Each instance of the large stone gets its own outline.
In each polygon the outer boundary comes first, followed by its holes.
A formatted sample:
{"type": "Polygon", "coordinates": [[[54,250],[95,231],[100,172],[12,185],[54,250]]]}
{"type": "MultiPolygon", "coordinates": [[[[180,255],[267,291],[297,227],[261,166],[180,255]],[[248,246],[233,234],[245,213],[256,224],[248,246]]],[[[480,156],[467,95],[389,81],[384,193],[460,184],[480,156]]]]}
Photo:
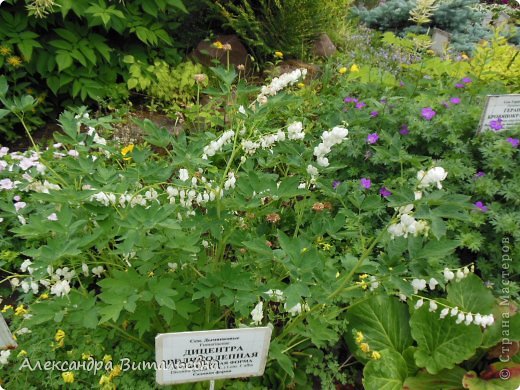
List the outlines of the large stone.
{"type": "Polygon", "coordinates": [[[247,69],[251,62],[247,50],[240,40],[236,35],[217,35],[211,40],[204,40],[200,42],[191,54],[191,57],[195,59],[200,63],[206,66],[215,66],[215,60],[225,67],[227,64],[227,50],[219,49],[213,46],[214,42],[219,41],[224,45],[229,44],[231,47],[231,51],[229,51],[229,63],[235,66],[243,65],[247,69]]]}
{"type": "Polygon", "coordinates": [[[313,53],[317,56],[324,57],[329,57],[333,55],[338,51],[336,47],[330,38],[326,33],[322,33],[314,43],[313,49],[313,53]]]}

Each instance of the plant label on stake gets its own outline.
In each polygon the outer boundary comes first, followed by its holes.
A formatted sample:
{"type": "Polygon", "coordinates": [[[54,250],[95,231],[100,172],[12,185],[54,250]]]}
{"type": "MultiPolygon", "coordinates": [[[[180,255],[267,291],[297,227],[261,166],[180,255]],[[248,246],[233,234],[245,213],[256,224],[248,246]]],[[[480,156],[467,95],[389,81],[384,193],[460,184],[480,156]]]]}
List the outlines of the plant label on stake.
{"type": "Polygon", "coordinates": [[[487,95],[484,109],[480,121],[477,133],[490,130],[497,131],[510,129],[520,125],[520,94],[510,94],[506,95],[487,95]]]}
{"type": "Polygon", "coordinates": [[[12,335],[7,324],[6,323],[2,315],[0,313],[0,350],[13,349],[17,348],[17,344],[12,335]]]}
{"type": "Polygon", "coordinates": [[[186,332],[158,334],[155,339],[156,357],[156,382],[161,385],[176,384],[200,381],[212,381],[217,379],[238,378],[263,375],[271,337],[271,327],[256,327],[225,330],[221,330],[186,332]]]}

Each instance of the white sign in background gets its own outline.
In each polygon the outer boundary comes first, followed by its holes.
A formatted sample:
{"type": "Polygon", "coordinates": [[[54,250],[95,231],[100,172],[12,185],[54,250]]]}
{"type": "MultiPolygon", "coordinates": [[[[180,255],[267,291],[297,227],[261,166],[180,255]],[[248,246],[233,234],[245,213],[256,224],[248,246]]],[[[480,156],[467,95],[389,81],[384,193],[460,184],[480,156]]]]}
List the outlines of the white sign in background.
{"type": "Polygon", "coordinates": [[[506,95],[488,95],[486,101],[479,125],[478,132],[493,130],[490,126],[490,121],[494,120],[501,119],[503,128],[500,130],[506,130],[514,127],[520,125],[520,94],[510,94],[506,95]]]}
{"type": "Polygon", "coordinates": [[[156,376],[157,383],[163,385],[231,378],[237,378],[263,375],[271,337],[271,327],[257,327],[226,330],[202,331],[159,334],[155,339],[157,371],[156,376]]]}

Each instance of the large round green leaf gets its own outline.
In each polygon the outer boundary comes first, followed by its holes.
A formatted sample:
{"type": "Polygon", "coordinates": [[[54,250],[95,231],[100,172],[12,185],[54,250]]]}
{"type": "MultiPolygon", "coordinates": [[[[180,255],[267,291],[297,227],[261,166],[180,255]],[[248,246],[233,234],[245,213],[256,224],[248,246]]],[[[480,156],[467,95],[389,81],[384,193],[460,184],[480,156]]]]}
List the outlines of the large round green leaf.
{"type": "Polygon", "coordinates": [[[464,376],[467,371],[459,367],[455,367],[454,369],[440,371],[437,375],[432,375],[425,371],[421,371],[417,376],[407,378],[404,383],[403,390],[463,390],[464,388],[462,382],[464,376]]]}
{"type": "Polygon", "coordinates": [[[428,307],[424,306],[414,312],[410,322],[412,335],[417,343],[417,349],[414,355],[417,366],[426,368],[429,373],[436,374],[444,368],[452,369],[455,365],[471,357],[482,342],[482,334],[480,328],[476,325],[456,324],[454,317],[449,316],[440,320],[438,312],[430,312],[428,307]]]}
{"type": "Polygon", "coordinates": [[[407,365],[401,354],[393,350],[387,350],[380,351],[382,357],[378,360],[370,360],[366,365],[363,372],[363,382],[365,390],[403,390],[403,384],[407,376],[407,365]]]}
{"type": "Polygon", "coordinates": [[[494,297],[490,290],[485,287],[484,284],[480,278],[474,274],[470,274],[462,280],[451,282],[447,287],[447,298],[453,305],[466,312],[486,314],[490,314],[493,308],[495,301],[494,297]]]}
{"type": "MultiPolygon", "coordinates": [[[[412,341],[409,324],[409,312],[406,304],[400,302],[398,298],[380,295],[371,298],[351,308],[347,314],[350,329],[362,332],[364,336],[364,342],[368,343],[372,351],[379,351],[385,349],[392,349],[401,353],[408,347],[412,345],[412,341]]],[[[351,331],[346,336],[347,343],[356,356],[361,360],[365,361],[366,357],[359,352],[359,348],[355,345],[353,332],[351,331]]]]}

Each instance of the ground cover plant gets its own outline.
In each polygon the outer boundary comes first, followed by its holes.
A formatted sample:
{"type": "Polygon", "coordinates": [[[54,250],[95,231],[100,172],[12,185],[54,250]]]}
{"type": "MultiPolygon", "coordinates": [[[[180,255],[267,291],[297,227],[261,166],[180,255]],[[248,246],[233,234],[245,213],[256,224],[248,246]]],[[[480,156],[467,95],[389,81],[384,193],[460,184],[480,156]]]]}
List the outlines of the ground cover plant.
{"type": "MultiPolygon", "coordinates": [[[[209,131],[173,135],[145,120],[141,124],[146,133],[144,144],[118,145],[106,140],[115,117],[93,117],[83,109],[62,113],[54,144],[19,153],[2,149],[2,270],[11,287],[3,291],[17,300],[2,307],[21,346],[19,350],[3,354],[5,386],[36,386],[44,380],[49,388],[90,386],[155,388],[151,371],[125,371],[122,358],[153,361],[153,337],[159,332],[268,325],[274,329],[266,375],[246,381],[228,381],[217,384],[222,388],[332,387],[339,383],[359,384],[355,373],[363,364],[364,388],[375,389],[389,383],[392,388],[428,388],[429,383],[478,389],[498,383],[515,389],[518,376],[505,383],[495,372],[516,367],[513,355],[505,366],[498,365],[491,351],[501,340],[505,321],[510,327],[509,339],[517,341],[516,284],[511,280],[505,293],[502,274],[495,272],[506,264],[512,276],[518,265],[501,260],[505,246],[511,259],[518,258],[518,157],[518,131],[491,131],[475,137],[482,97],[493,88],[508,89],[504,84],[488,85],[470,74],[457,80],[447,75],[428,78],[409,70],[401,79],[361,64],[327,65],[321,78],[305,85],[306,70],[298,69],[274,79],[260,89],[248,87],[233,69],[211,68],[212,86],[204,91],[222,104],[209,131]],[[27,357],[33,360],[105,360],[108,364],[103,372],[34,372],[14,369],[27,357]]],[[[3,115],[15,115],[25,125],[24,114],[35,102],[29,96],[16,103],[7,100],[8,83],[2,78],[3,115]]]]}
{"type": "MultiPolygon", "coordinates": [[[[318,72],[294,65],[281,74],[275,70],[259,86],[229,64],[208,68],[189,62],[174,63],[134,53],[120,58],[129,72],[123,87],[152,95],[150,103],[183,119],[176,129],[163,128],[148,120],[135,120],[144,133],[140,142],[121,144],[113,136],[121,116],[72,106],[60,114],[52,142],[40,142],[32,137],[43,98],[7,65],[8,74],[0,76],[0,118],[18,124],[33,147],[19,151],[0,146],[0,310],[19,344],[17,349],[0,352],[0,384],[7,389],[157,388],[153,369],[132,369],[133,363],[154,361],[154,339],[157,333],[262,326],[274,329],[264,376],[216,382],[216,389],[233,389],[516,389],[520,384],[518,290],[520,223],[520,128],[504,129],[500,117],[486,122],[484,133],[476,134],[486,94],[519,93],[520,58],[499,29],[490,32],[490,40],[477,44],[473,55],[432,56],[425,35],[378,34],[359,27],[342,45],[346,50],[320,65],[318,72]],[[51,370],[37,369],[47,361],[84,362],[88,370],[69,365],[51,370]]],[[[176,386],[181,389],[207,389],[203,383],[176,386]]],[[[114,12],[124,5],[112,2],[99,5],[114,12]]],[[[213,47],[230,52],[221,42],[213,42],[213,47]]],[[[271,53],[279,61],[290,53],[271,53]]]]}

